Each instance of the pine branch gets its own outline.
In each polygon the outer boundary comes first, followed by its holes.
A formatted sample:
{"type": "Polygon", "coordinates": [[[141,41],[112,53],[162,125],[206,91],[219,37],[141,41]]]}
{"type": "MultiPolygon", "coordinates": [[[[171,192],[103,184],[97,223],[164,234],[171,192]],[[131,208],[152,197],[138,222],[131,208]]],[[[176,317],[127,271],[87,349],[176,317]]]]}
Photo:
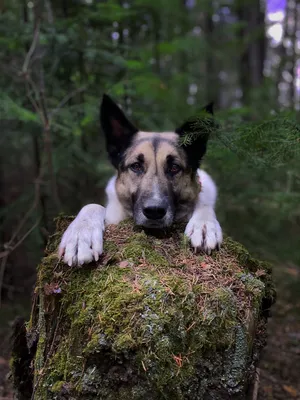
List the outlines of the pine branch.
{"type": "Polygon", "coordinates": [[[213,118],[207,113],[203,112],[191,118],[184,124],[182,129],[184,134],[180,137],[179,144],[182,146],[186,146],[190,145],[197,139],[201,136],[206,139],[212,135],[215,132],[217,125],[213,118]]]}

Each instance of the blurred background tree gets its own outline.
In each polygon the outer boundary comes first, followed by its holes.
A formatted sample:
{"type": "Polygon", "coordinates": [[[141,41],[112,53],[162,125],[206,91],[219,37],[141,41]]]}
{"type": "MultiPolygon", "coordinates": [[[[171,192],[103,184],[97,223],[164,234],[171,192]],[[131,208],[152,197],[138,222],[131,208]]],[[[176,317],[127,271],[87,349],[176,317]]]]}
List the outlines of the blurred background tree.
{"type": "Polygon", "coordinates": [[[0,1],[0,106],[1,124],[0,147],[0,260],[1,319],[5,328],[14,315],[27,312],[37,264],[42,256],[47,238],[53,229],[53,218],[60,212],[76,214],[83,205],[92,202],[105,203],[104,190],[107,179],[114,172],[108,162],[98,121],[98,112],[101,95],[107,93],[120,103],[136,124],[145,130],[164,130],[173,129],[211,100],[215,101],[216,117],[220,123],[220,129],[211,139],[204,165],[215,179],[219,188],[218,214],[225,232],[246,245],[252,252],[281,264],[279,270],[280,282],[284,270],[284,284],[292,282],[295,291],[289,289],[291,299],[299,289],[300,238],[300,130],[299,119],[300,97],[300,2],[296,0],[230,0],[226,1],[194,0],[9,0],[0,1]]]}

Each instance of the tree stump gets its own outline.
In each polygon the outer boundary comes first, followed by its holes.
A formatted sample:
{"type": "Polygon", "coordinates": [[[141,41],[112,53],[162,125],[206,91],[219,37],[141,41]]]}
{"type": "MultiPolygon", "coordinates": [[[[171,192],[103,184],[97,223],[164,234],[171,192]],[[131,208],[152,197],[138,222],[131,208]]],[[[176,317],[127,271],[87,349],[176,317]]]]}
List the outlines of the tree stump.
{"type": "Polygon", "coordinates": [[[177,399],[245,399],[254,380],[256,363],[265,340],[267,315],[275,294],[272,282],[270,266],[253,258],[244,247],[229,238],[225,238],[222,248],[210,256],[193,252],[184,238],[182,225],[155,236],[136,227],[129,221],[106,228],[103,256],[99,262],[72,269],[58,260],[56,250],[62,233],[71,221],[71,217],[60,217],[57,221],[57,232],[50,238],[46,251],[46,255],[39,266],[30,321],[26,325],[26,330],[18,323],[16,327],[12,358],[12,373],[18,399],[96,399],[100,400],[177,399]]]}

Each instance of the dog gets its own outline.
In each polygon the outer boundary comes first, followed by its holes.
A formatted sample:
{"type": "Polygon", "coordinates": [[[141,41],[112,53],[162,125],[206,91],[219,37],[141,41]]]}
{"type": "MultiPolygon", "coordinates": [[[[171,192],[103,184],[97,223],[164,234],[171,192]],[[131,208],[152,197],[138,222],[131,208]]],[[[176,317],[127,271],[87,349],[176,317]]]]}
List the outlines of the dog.
{"type": "MultiPolygon", "coordinates": [[[[117,224],[128,217],[132,217],[136,225],[151,229],[164,229],[179,221],[188,221],[184,232],[195,251],[201,250],[209,254],[213,249],[218,249],[222,242],[222,231],[214,210],[217,194],[217,188],[211,177],[198,167],[206,151],[208,135],[198,135],[192,143],[180,144],[180,140],[191,127],[191,122],[187,122],[173,132],[146,132],[138,130],[127,118],[123,112],[109,96],[104,94],[100,109],[100,122],[105,135],[107,152],[110,160],[117,172],[109,181],[106,190],[108,200],[106,209],[99,204],[90,204],[83,207],[77,216],[64,233],[57,254],[70,266],[80,265],[98,260],[103,251],[103,234],[106,225],[117,224]]],[[[203,109],[213,121],[213,106],[210,104],[203,109]]]]}

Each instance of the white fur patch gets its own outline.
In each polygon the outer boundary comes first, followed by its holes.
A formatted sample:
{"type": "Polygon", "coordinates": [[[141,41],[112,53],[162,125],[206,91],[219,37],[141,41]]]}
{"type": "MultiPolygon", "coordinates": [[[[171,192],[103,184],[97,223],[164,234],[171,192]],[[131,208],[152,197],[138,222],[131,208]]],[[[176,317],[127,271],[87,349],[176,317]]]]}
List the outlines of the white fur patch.
{"type": "Polygon", "coordinates": [[[107,201],[105,221],[106,225],[113,224],[117,224],[126,218],[126,213],[123,206],[122,205],[119,200],[117,195],[115,186],[116,180],[116,175],[109,180],[109,181],[106,187],[107,201]]]}
{"type": "Polygon", "coordinates": [[[93,260],[98,261],[99,257],[103,251],[103,235],[105,224],[105,208],[100,205],[94,204],[89,204],[81,209],[81,210],[73,222],[69,226],[63,235],[59,248],[59,257],[63,257],[64,262],[70,266],[79,265],[93,261],[93,260]]]}
{"type": "Polygon", "coordinates": [[[189,237],[192,246],[197,250],[203,250],[209,254],[210,254],[213,249],[218,248],[221,244],[223,239],[221,227],[216,217],[214,209],[217,195],[217,188],[210,176],[204,170],[199,170],[197,171],[201,185],[201,191],[194,211],[191,218],[188,223],[185,230],[185,235],[189,237]]]}

